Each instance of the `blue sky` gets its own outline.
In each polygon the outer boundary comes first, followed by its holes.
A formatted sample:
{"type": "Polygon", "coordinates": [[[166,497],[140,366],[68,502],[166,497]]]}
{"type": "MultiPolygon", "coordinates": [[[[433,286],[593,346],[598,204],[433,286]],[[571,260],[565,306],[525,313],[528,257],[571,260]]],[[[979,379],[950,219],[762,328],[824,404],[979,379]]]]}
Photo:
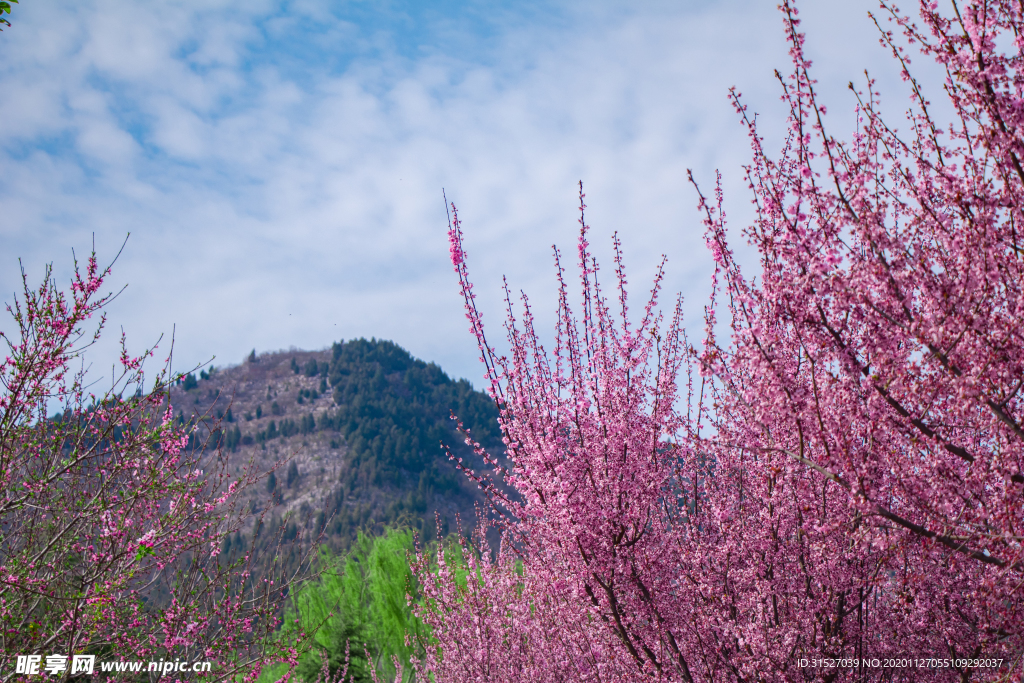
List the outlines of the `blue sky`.
{"type": "MultiPolygon", "coordinates": [[[[176,329],[175,366],[180,370],[215,356],[217,365],[238,363],[252,349],[315,348],[358,336],[388,338],[480,387],[480,372],[448,259],[442,187],[464,220],[470,267],[493,338],[499,337],[501,276],[532,297],[542,325],[551,327],[554,302],[551,244],[572,253],[576,230],[576,182],[583,179],[597,251],[607,257],[612,231],[620,231],[635,299],[643,295],[662,253],[668,256],[667,290],[686,295],[688,319],[698,331],[710,271],[694,192],[685,179],[690,167],[707,190],[721,169],[733,226],[749,219],[749,197],[740,167],[750,158],[747,137],[726,97],[734,84],[761,118],[770,149],[778,146],[785,124],[772,71],[788,67],[781,17],[771,1],[674,2],[276,1],[89,0],[73,3],[23,0],[0,37],[0,287],[7,302],[19,287],[18,257],[35,283],[49,262],[63,284],[70,271],[72,252],[87,254],[94,233],[99,260],[107,262],[131,233],[109,284],[128,287],[110,308],[110,332],[91,357],[95,368],[110,367],[116,331],[123,327],[136,352],[176,329]]],[[[905,109],[906,94],[866,15],[877,5],[861,0],[803,2],[807,43],[834,128],[842,135],[851,129],[852,98],[845,85],[870,68],[893,112],[905,109]]]]}

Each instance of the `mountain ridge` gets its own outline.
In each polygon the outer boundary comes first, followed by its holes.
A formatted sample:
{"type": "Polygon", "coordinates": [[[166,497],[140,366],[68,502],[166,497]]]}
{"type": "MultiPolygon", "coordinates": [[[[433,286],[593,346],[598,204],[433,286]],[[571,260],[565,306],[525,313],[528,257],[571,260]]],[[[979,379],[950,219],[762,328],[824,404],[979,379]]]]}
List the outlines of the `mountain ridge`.
{"type": "Polygon", "coordinates": [[[483,501],[477,488],[450,463],[442,442],[458,457],[475,458],[450,419],[454,413],[483,445],[493,449],[502,447],[494,402],[464,379],[451,380],[437,364],[422,361],[391,341],[359,338],[317,351],[289,350],[250,355],[243,364],[186,374],[169,391],[177,422],[197,424],[193,447],[204,441],[225,452],[229,474],[242,473],[250,458],[258,471],[273,470],[263,482],[242,492],[240,502],[252,513],[243,528],[225,540],[224,552],[234,556],[250,546],[258,513],[267,509],[270,529],[282,528],[288,556],[298,558],[309,540],[324,531],[323,543],[335,551],[345,551],[360,530],[375,534],[388,525],[410,526],[425,542],[436,536],[435,514],[444,535],[460,518],[464,527],[472,526],[474,506],[483,501]]]}

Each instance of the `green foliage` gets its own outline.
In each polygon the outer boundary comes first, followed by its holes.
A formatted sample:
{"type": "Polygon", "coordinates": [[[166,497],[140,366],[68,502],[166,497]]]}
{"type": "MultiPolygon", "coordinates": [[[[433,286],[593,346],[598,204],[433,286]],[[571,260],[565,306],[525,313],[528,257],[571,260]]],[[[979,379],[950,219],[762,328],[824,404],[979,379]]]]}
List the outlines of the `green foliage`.
{"type": "Polygon", "coordinates": [[[283,437],[289,437],[300,432],[300,428],[294,420],[287,418],[281,421],[279,434],[283,437]]]}
{"type": "Polygon", "coordinates": [[[10,14],[12,8],[10,3],[18,4],[19,0],[0,0],[0,23],[9,26],[11,25],[9,21],[1,15],[5,13],[10,14]]]}
{"type": "MultiPolygon", "coordinates": [[[[452,412],[460,418],[479,442],[491,446],[500,445],[496,407],[486,395],[477,391],[465,380],[453,381],[436,365],[413,358],[407,351],[389,341],[357,339],[343,344],[334,344],[329,376],[338,410],[333,416],[333,426],[345,436],[354,463],[371,462],[376,478],[396,484],[430,468],[440,453],[440,444],[457,445],[461,440],[453,431],[452,412]]],[[[446,472],[451,478],[438,483],[442,488],[455,487],[455,472],[446,472]]]]}
{"type": "Polygon", "coordinates": [[[182,378],[182,387],[184,391],[188,391],[197,387],[198,385],[198,381],[193,373],[189,373],[182,378]]]}
{"type": "Polygon", "coordinates": [[[235,451],[240,443],[242,438],[240,427],[236,426],[232,429],[228,429],[225,435],[225,447],[231,451],[235,451]]]}
{"type": "Polygon", "coordinates": [[[384,535],[374,538],[360,533],[350,551],[339,560],[325,549],[321,549],[320,562],[324,570],[319,579],[305,584],[294,595],[284,620],[283,638],[294,639],[298,629],[308,633],[319,626],[313,651],[300,660],[298,673],[305,681],[314,682],[321,669],[322,655],[326,655],[332,676],[336,677],[344,662],[347,645],[351,662],[349,671],[357,683],[371,680],[364,650],[368,651],[384,681],[393,679],[395,670],[390,658],[397,657],[405,670],[404,681],[411,681],[410,656],[421,654],[429,636],[423,625],[412,613],[407,596],[410,591],[414,599],[418,599],[417,586],[408,562],[415,546],[412,531],[391,528],[384,535]]]}

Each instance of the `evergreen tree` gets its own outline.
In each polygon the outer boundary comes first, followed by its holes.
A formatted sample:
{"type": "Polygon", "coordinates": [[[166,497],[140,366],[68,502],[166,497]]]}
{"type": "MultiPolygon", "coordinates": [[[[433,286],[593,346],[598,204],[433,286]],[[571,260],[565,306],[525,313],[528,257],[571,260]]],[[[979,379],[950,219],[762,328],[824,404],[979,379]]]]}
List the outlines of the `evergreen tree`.
{"type": "Polygon", "coordinates": [[[327,657],[332,675],[336,677],[344,661],[347,647],[351,658],[350,671],[354,681],[370,681],[369,669],[364,651],[369,651],[381,680],[390,680],[396,675],[391,656],[397,657],[403,668],[402,682],[413,681],[410,657],[421,656],[429,635],[421,622],[412,614],[407,591],[412,591],[414,600],[419,596],[408,559],[415,549],[412,530],[391,528],[377,538],[360,533],[349,553],[339,560],[325,550],[321,551],[320,562],[325,569],[318,580],[306,584],[296,592],[290,609],[286,612],[284,638],[292,637],[297,627],[305,631],[322,622],[313,651],[302,658],[298,671],[303,680],[313,683],[321,669],[323,655],[327,657]]]}
{"type": "MultiPolygon", "coordinates": [[[[464,380],[453,381],[436,365],[413,358],[407,351],[390,341],[358,339],[334,345],[330,370],[330,378],[338,408],[333,420],[334,426],[345,436],[354,459],[372,463],[382,477],[396,482],[401,480],[403,471],[416,475],[430,467],[441,453],[440,443],[461,445],[462,439],[454,432],[450,416],[454,411],[480,442],[493,446],[500,444],[496,409],[493,402],[464,380]]],[[[452,475],[440,489],[456,487],[456,480],[452,475]]]]}

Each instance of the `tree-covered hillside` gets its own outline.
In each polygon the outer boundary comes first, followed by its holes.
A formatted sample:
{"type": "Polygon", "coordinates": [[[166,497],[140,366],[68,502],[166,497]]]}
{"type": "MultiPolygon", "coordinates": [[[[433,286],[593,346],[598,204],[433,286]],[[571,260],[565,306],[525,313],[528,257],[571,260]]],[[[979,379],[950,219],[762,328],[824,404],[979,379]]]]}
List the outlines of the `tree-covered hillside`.
{"type": "MultiPolygon", "coordinates": [[[[480,441],[487,443],[500,443],[494,403],[485,395],[474,390],[466,380],[452,381],[437,365],[412,358],[406,351],[392,342],[360,339],[343,344],[335,344],[328,376],[338,408],[334,415],[334,426],[344,437],[349,447],[349,456],[354,467],[371,462],[372,483],[390,482],[400,485],[408,475],[433,472],[440,443],[452,443],[451,413],[456,414],[480,441]]],[[[450,481],[453,470],[445,468],[444,472],[430,475],[437,482],[450,481]]]]}
{"type": "Polygon", "coordinates": [[[417,359],[392,341],[355,339],[315,352],[294,350],[258,355],[254,351],[241,365],[186,375],[171,395],[180,421],[209,416],[194,435],[197,444],[209,436],[229,452],[232,469],[241,473],[251,459],[257,469],[278,468],[244,501],[253,512],[253,522],[223,544],[227,557],[236,557],[250,549],[257,515],[265,509],[264,524],[256,535],[256,548],[288,565],[297,560],[306,544],[323,529],[326,544],[338,552],[347,549],[361,530],[375,535],[388,525],[403,524],[418,530],[425,541],[435,537],[438,517],[444,532],[453,527],[457,513],[471,526],[478,493],[447,459],[442,442],[463,457],[472,457],[450,416],[455,413],[478,440],[494,450],[501,447],[494,403],[465,380],[452,380],[437,365],[417,359]],[[280,527],[284,546],[272,548],[280,527]]]}

